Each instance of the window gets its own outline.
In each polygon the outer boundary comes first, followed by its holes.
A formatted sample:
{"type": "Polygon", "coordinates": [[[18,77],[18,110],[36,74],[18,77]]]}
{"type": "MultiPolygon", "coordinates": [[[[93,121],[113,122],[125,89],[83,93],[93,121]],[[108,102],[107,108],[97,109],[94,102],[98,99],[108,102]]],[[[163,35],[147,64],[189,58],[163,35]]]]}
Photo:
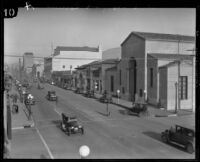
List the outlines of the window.
{"type": "Polygon", "coordinates": [[[150,86],[152,89],[153,85],[153,68],[150,68],[150,86]]]}
{"type": "Polygon", "coordinates": [[[119,83],[121,86],[121,70],[120,68],[119,75],[119,83]]]}
{"type": "Polygon", "coordinates": [[[143,91],[144,90],[140,89],[140,97],[143,97],[143,91]]]}
{"type": "Polygon", "coordinates": [[[179,79],[179,98],[182,100],[184,100],[188,98],[188,93],[187,95],[188,89],[187,91],[188,80],[187,76],[180,76],[179,79]]]}
{"type": "Polygon", "coordinates": [[[110,89],[112,93],[114,90],[114,76],[110,76],[111,80],[110,78],[110,85],[111,83],[110,88],[112,89],[110,89]]]}
{"type": "Polygon", "coordinates": [[[125,94],[125,89],[126,88],[122,87],[122,93],[125,94]]]}

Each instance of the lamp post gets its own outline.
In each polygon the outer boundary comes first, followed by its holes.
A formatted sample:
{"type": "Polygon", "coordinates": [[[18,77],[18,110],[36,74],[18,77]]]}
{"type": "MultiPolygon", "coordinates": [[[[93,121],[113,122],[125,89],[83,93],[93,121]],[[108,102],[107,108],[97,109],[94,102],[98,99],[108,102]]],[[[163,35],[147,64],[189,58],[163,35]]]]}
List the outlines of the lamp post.
{"type": "Polygon", "coordinates": [[[118,105],[119,103],[119,98],[120,90],[118,88],[117,92],[118,100],[118,105]]]}

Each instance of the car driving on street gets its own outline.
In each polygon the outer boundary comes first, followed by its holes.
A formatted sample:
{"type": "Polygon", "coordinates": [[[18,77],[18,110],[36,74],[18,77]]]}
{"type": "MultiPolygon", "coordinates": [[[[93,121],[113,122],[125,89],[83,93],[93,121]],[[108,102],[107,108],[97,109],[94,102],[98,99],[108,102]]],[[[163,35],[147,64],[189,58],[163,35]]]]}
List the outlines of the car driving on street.
{"type": "Polygon", "coordinates": [[[79,133],[84,134],[84,129],[82,125],[80,125],[76,117],[75,116],[71,117],[67,116],[63,113],[60,115],[62,116],[62,120],[60,125],[62,130],[69,136],[72,134],[79,133]]]}
{"type": "Polygon", "coordinates": [[[186,152],[193,153],[195,150],[195,133],[194,129],[184,127],[179,125],[175,125],[175,127],[170,127],[172,128],[168,129],[161,133],[161,138],[163,142],[168,143],[173,143],[179,145],[183,147],[188,151],[186,152]]]}
{"type": "Polygon", "coordinates": [[[34,96],[32,94],[28,93],[26,93],[25,96],[25,104],[28,105],[35,105],[35,101],[36,103],[34,96]]]}
{"type": "Polygon", "coordinates": [[[48,92],[47,96],[46,96],[48,100],[53,101],[57,101],[58,99],[57,95],[56,97],[56,92],[54,91],[48,91],[48,92]]]}

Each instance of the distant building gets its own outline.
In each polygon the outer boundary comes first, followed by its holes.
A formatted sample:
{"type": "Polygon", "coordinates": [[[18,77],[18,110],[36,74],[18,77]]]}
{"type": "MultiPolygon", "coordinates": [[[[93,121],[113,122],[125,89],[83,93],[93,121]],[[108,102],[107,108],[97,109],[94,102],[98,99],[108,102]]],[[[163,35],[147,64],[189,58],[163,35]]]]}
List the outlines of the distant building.
{"type": "Polygon", "coordinates": [[[26,73],[28,73],[32,72],[33,62],[33,53],[27,52],[28,53],[24,53],[23,58],[23,68],[26,73]]]}
{"type": "Polygon", "coordinates": [[[76,67],[89,63],[93,61],[100,60],[102,59],[102,52],[100,48],[101,47],[94,48],[96,47],[86,47],[88,46],[82,47],[67,47],[59,46],[54,50],[54,54],[52,58],[52,71],[73,71],[76,67]]]}
{"type": "Polygon", "coordinates": [[[121,59],[121,47],[115,47],[117,48],[113,48],[103,51],[102,55],[102,59],[104,60],[109,59],[121,59]]]}
{"type": "Polygon", "coordinates": [[[44,68],[43,75],[47,80],[51,80],[52,68],[52,57],[45,57],[44,60],[44,68]]]}
{"type": "Polygon", "coordinates": [[[120,61],[117,59],[106,59],[108,60],[94,61],[88,64],[83,65],[77,68],[76,67],[77,72],[77,76],[76,78],[78,85],[78,87],[82,89],[84,91],[90,90],[94,90],[95,92],[100,94],[104,92],[105,89],[106,91],[106,69],[110,68],[117,65],[116,64],[120,61]]]}

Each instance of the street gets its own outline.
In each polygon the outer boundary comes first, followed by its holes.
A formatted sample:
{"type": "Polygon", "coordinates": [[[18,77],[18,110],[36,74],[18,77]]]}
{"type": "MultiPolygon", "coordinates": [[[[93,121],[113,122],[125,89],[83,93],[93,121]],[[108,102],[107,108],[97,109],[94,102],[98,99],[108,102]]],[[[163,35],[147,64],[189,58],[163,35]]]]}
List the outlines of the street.
{"type": "Polygon", "coordinates": [[[127,115],[126,110],[115,105],[109,104],[108,109],[110,116],[107,116],[106,105],[97,101],[96,99],[87,98],[79,94],[76,94],[72,91],[62,89],[58,87],[47,84],[45,84],[43,90],[37,89],[35,84],[30,91],[36,99],[36,105],[31,106],[35,127],[19,130],[13,130],[12,147],[14,153],[12,158],[32,158],[36,159],[40,158],[63,159],[69,159],[71,158],[80,159],[79,150],[80,146],[87,145],[90,149],[90,155],[86,158],[97,159],[176,159],[191,159],[195,158],[195,154],[190,154],[180,147],[163,143],[160,137],[161,132],[169,128],[175,124],[182,124],[190,126],[194,125],[195,121],[194,115],[168,117],[160,118],[152,117],[142,118],[132,115],[127,115]],[[63,112],[70,115],[75,115],[80,122],[84,126],[85,132],[83,135],[79,134],[74,134],[69,136],[60,129],[61,113],[63,112]],[[55,90],[58,97],[58,102],[48,101],[45,97],[47,94],[48,90],[55,90]]]}

